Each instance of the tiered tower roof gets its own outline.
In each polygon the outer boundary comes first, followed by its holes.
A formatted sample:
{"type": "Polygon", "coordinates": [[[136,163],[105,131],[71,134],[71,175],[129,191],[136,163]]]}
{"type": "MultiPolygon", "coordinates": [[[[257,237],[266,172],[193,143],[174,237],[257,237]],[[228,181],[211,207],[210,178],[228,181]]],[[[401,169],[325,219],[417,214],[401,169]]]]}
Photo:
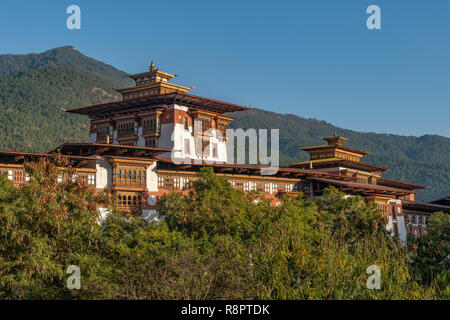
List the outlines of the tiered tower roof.
{"type": "Polygon", "coordinates": [[[149,71],[127,76],[135,80],[137,86],[116,90],[123,95],[123,99],[119,101],[66,110],[68,112],[78,114],[87,115],[92,119],[100,119],[115,116],[122,116],[130,113],[152,111],[160,109],[166,105],[177,104],[190,107],[194,111],[195,109],[220,114],[230,112],[241,111],[249,109],[243,106],[189,94],[185,93],[193,88],[170,83],[169,81],[177,76],[157,69],[152,60],[149,71]]]}
{"type": "Polygon", "coordinates": [[[292,164],[291,166],[294,167],[316,169],[320,169],[338,167],[345,167],[370,172],[385,172],[389,169],[369,164],[363,163],[360,160],[369,153],[367,152],[354,149],[344,146],[344,142],[348,140],[347,138],[337,135],[335,131],[333,136],[323,138],[327,143],[327,145],[314,146],[301,148],[301,150],[308,152],[310,156],[310,160],[292,164]]]}

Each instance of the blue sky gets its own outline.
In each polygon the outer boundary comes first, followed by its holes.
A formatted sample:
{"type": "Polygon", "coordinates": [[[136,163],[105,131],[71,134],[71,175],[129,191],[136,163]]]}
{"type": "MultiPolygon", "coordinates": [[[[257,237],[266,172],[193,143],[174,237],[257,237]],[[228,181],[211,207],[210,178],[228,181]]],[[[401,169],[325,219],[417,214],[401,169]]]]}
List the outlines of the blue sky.
{"type": "Polygon", "coordinates": [[[195,87],[194,94],[282,113],[288,113],[327,121],[338,126],[359,131],[408,135],[438,134],[450,137],[450,0],[399,0],[393,1],[365,0],[227,1],[177,1],[131,0],[127,1],[75,0],[34,1],[2,0],[0,4],[0,54],[40,52],[63,45],[73,45],[84,54],[112,65],[129,73],[141,72],[147,69],[151,59],[155,60],[157,67],[164,71],[178,74],[177,83],[195,87]],[[82,13],[82,30],[68,30],[66,26],[66,8],[73,3],[79,5],[82,13]],[[381,7],[382,30],[368,30],[366,26],[366,8],[372,3],[381,7]]]}

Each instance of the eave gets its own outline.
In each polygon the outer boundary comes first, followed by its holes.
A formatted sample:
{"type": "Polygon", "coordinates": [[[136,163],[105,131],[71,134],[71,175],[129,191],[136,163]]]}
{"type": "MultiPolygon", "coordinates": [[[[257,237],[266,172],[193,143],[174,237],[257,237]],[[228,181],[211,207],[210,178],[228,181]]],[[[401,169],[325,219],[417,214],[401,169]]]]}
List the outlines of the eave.
{"type": "Polygon", "coordinates": [[[292,164],[291,167],[308,168],[311,162],[314,168],[312,169],[327,168],[340,167],[357,169],[359,170],[371,172],[385,172],[389,171],[389,169],[382,167],[365,163],[348,160],[337,158],[331,158],[329,159],[325,159],[306,161],[292,164]]]}
{"type": "Polygon", "coordinates": [[[94,156],[112,156],[138,158],[144,158],[151,159],[155,156],[167,152],[172,152],[172,149],[156,148],[147,147],[127,146],[112,144],[86,143],[66,143],[51,152],[60,152],[65,155],[94,156]]]}
{"type": "Polygon", "coordinates": [[[367,195],[381,194],[400,195],[408,195],[415,192],[408,190],[397,188],[390,187],[371,184],[367,184],[347,181],[340,181],[315,177],[312,177],[308,179],[320,182],[337,186],[344,192],[348,192],[361,193],[367,195]]]}
{"type": "Polygon", "coordinates": [[[87,115],[93,119],[99,119],[111,116],[117,113],[129,113],[131,112],[136,113],[142,111],[148,110],[157,106],[161,107],[165,105],[176,104],[183,105],[217,113],[219,114],[238,111],[248,110],[249,108],[225,102],[179,92],[156,95],[123,101],[119,101],[89,106],[80,108],[65,110],[70,113],[83,115],[87,115]]]}

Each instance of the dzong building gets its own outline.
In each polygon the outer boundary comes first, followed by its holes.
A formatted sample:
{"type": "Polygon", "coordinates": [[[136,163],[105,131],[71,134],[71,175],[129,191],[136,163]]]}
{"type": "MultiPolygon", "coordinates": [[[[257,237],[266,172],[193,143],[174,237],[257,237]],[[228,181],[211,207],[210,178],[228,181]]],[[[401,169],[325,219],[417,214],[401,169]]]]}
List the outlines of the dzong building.
{"type": "Polygon", "coordinates": [[[245,191],[257,191],[277,206],[281,194],[302,192],[305,198],[310,199],[321,196],[324,189],[330,186],[334,186],[349,196],[358,195],[376,203],[385,218],[387,229],[405,242],[408,233],[418,237],[426,232],[427,220],[431,213],[438,211],[450,212],[450,198],[444,198],[429,203],[415,202],[415,193],[426,187],[420,185],[386,179],[382,175],[389,169],[363,162],[366,152],[350,148],[345,145],[347,139],[336,134],[324,138],[324,144],[319,146],[309,146],[301,149],[309,154],[309,160],[281,167],[272,175],[261,175],[262,166],[231,163],[228,159],[226,132],[232,119],[229,113],[247,110],[247,107],[189,94],[189,88],[170,82],[177,76],[156,69],[153,62],[147,72],[129,75],[135,82],[135,86],[118,90],[123,100],[75,109],[65,110],[70,113],[89,116],[90,122],[89,143],[66,143],[46,154],[9,151],[0,151],[0,169],[18,188],[29,180],[23,166],[24,161],[32,161],[40,157],[46,157],[58,151],[67,157],[77,172],[77,178],[81,179],[99,191],[108,188],[113,194],[121,211],[138,215],[149,221],[156,219],[159,198],[168,192],[184,192],[190,181],[197,179],[199,169],[206,166],[211,167],[217,175],[224,177],[236,188],[245,191]]]}

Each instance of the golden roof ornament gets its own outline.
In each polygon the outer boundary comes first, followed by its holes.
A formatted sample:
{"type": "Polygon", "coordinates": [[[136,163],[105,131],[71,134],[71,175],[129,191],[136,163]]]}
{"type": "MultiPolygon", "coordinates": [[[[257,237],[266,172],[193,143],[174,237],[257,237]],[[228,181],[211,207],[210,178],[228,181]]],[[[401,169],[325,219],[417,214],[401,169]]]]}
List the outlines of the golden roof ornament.
{"type": "Polygon", "coordinates": [[[152,59],[151,64],[149,70],[153,72],[153,71],[157,70],[155,68],[154,62],[152,59]]]}

